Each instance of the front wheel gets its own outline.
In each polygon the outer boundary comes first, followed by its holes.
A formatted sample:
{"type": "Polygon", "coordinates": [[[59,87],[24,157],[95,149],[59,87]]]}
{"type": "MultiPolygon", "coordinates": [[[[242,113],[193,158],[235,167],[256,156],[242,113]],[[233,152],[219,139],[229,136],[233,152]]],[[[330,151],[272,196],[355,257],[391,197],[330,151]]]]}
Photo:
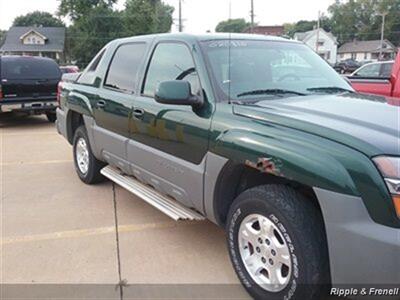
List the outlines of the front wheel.
{"type": "Polygon", "coordinates": [[[229,253],[235,270],[242,283],[249,293],[256,299],[320,299],[323,289],[328,282],[329,276],[328,258],[323,225],[321,215],[312,203],[288,187],[279,185],[266,185],[250,189],[239,195],[230,208],[227,221],[227,238],[229,253]]]}
{"type": "Polygon", "coordinates": [[[73,149],[74,163],[76,171],[79,177],[84,183],[88,184],[92,184],[100,182],[104,180],[104,178],[99,171],[104,167],[105,164],[97,159],[93,154],[90,146],[88,137],[85,126],[81,125],[75,132],[73,143],[73,149]]]}

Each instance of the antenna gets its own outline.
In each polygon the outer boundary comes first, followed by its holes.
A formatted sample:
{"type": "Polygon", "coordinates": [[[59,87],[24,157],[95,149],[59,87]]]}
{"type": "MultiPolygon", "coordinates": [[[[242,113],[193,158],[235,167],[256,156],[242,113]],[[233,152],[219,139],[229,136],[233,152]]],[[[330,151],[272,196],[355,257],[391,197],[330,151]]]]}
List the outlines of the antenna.
{"type": "Polygon", "coordinates": [[[232,33],[230,32],[229,31],[228,49],[228,81],[229,79],[228,86],[228,100],[230,105],[232,103],[231,98],[231,81],[232,83],[231,74],[231,51],[232,33]]]}

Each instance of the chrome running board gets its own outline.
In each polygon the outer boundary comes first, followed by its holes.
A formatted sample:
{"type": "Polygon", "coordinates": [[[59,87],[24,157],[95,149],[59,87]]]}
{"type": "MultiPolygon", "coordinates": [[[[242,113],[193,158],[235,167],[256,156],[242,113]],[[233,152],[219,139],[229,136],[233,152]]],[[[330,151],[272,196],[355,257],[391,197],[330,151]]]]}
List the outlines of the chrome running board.
{"type": "Polygon", "coordinates": [[[101,170],[101,174],[125,189],[134,194],[170,217],[175,220],[204,220],[205,217],[193,210],[186,207],[174,200],[161,194],[152,188],[145,185],[134,178],[124,174],[116,168],[109,166],[107,166],[101,170]]]}

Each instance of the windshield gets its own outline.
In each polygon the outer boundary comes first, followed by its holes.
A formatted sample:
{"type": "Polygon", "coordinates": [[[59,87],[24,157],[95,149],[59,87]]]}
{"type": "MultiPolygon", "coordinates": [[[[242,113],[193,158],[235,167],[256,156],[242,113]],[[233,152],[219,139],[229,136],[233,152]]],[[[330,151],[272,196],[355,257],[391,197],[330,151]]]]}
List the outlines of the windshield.
{"type": "Polygon", "coordinates": [[[243,101],[247,99],[253,100],[304,95],[319,93],[336,93],[346,91],[353,91],[349,84],[329,65],[306,45],[282,41],[231,40],[204,41],[203,48],[211,68],[214,81],[220,98],[224,100],[238,100],[243,101]]]}

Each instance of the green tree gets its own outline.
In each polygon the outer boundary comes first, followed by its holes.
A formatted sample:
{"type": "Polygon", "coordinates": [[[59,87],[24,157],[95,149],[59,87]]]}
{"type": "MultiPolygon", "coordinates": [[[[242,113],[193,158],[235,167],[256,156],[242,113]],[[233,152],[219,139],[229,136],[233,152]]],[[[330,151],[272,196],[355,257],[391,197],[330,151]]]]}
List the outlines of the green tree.
{"type": "Polygon", "coordinates": [[[83,67],[87,65],[99,50],[112,40],[123,36],[124,29],[120,12],[116,11],[104,5],[101,5],[93,8],[83,17],[76,20],[73,25],[68,28],[66,44],[68,51],[67,55],[81,67],[83,67]]]}
{"type": "Polygon", "coordinates": [[[13,26],[33,26],[54,27],[64,27],[65,25],[62,21],[56,18],[51,14],[47,12],[35,11],[34,12],[26,14],[26,15],[16,17],[13,22],[13,26]]]}
{"type": "MultiPolygon", "coordinates": [[[[311,21],[305,20],[301,20],[295,23],[288,23],[284,24],[285,34],[290,37],[293,37],[296,32],[306,32],[315,29],[317,26],[317,21],[315,20],[311,21]]],[[[331,30],[331,23],[330,18],[326,17],[327,16],[322,16],[320,19],[320,24],[321,28],[322,28],[328,32],[332,31],[331,30]]]]}
{"type": "MultiPolygon", "coordinates": [[[[399,19],[400,15],[400,0],[382,0],[378,2],[377,9],[380,12],[387,12],[386,20],[385,25],[385,38],[389,40],[395,44],[395,45],[400,46],[400,23],[399,19]]],[[[381,23],[382,19],[379,15],[376,22],[375,27],[381,28],[381,23]]]]}
{"type": "Polygon", "coordinates": [[[138,35],[169,32],[173,22],[172,13],[173,15],[174,8],[166,4],[160,0],[126,0],[125,9],[123,13],[124,24],[125,30],[127,35],[138,35]]]}
{"type": "Polygon", "coordinates": [[[93,9],[97,7],[107,7],[112,8],[113,4],[117,3],[117,0],[60,0],[60,2],[57,13],[60,16],[64,16],[64,17],[68,16],[72,21],[79,19],[79,18],[87,15],[93,9]]]}
{"type": "Polygon", "coordinates": [[[250,27],[250,23],[246,22],[246,20],[242,18],[238,18],[240,19],[231,19],[223,21],[220,22],[216,27],[215,31],[218,32],[243,33],[246,29],[250,27]]]}
{"type": "Polygon", "coordinates": [[[348,2],[337,0],[330,6],[328,10],[331,16],[330,20],[332,28],[332,32],[337,36],[340,43],[342,43],[356,39],[359,40],[366,40],[379,39],[381,30],[382,18],[380,15],[383,12],[387,13],[385,28],[385,38],[386,38],[398,45],[400,44],[400,22],[398,21],[400,8],[400,0],[349,0],[348,2]]]}

